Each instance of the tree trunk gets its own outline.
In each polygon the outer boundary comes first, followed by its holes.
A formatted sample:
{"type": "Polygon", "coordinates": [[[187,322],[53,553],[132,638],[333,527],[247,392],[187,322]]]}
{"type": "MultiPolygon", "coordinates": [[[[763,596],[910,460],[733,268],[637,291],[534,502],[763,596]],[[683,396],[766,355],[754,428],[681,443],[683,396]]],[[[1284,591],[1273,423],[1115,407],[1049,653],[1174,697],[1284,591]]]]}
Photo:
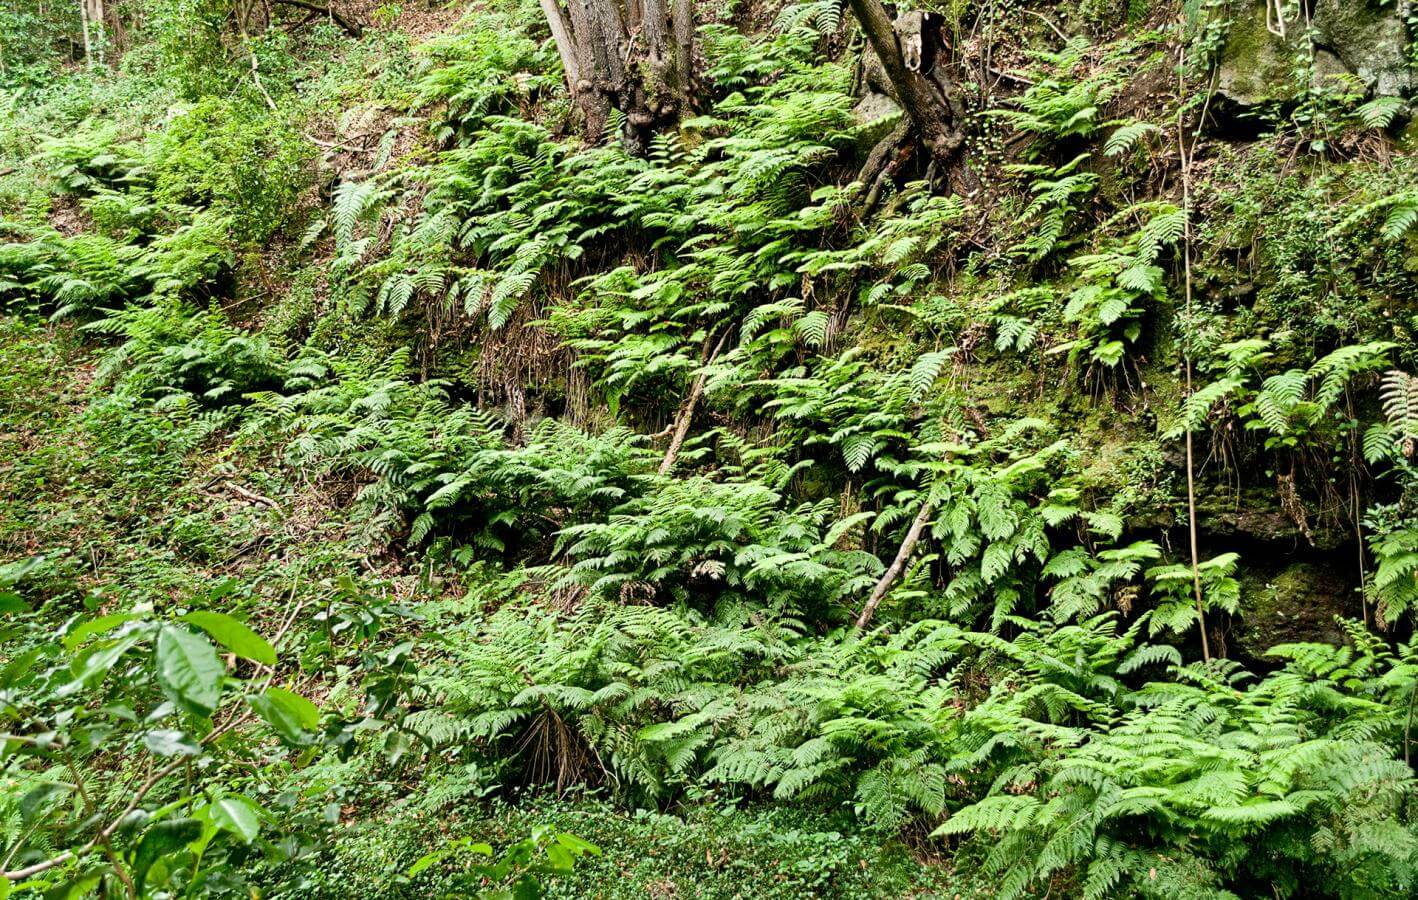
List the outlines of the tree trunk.
{"type": "Polygon", "coordinates": [[[102,65],[105,59],[105,34],[106,18],[103,0],[80,0],[80,9],[86,60],[86,64],[91,68],[95,63],[102,65]]]}
{"type": "Polygon", "coordinates": [[[582,79],[581,68],[581,61],[578,57],[576,46],[571,37],[571,27],[564,12],[555,0],[540,0],[540,4],[547,21],[565,73],[569,89],[574,99],[579,92],[582,79]]]}
{"type": "Polygon", "coordinates": [[[666,7],[665,0],[643,0],[644,12],[641,35],[644,41],[648,67],[647,89],[654,112],[661,117],[671,116],[688,104],[690,75],[689,66],[693,50],[693,28],[691,0],[677,0],[672,11],[666,7]]]}
{"type": "Polygon", "coordinates": [[[85,63],[88,67],[92,68],[93,62],[93,45],[90,26],[89,11],[89,0],[80,0],[80,11],[85,63]]]}
{"type": "Polygon", "coordinates": [[[675,82],[682,93],[681,111],[690,108],[693,98],[694,60],[695,44],[694,40],[695,32],[694,9],[693,0],[672,0],[671,25],[673,42],[675,82]]]}
{"type": "Polygon", "coordinates": [[[690,106],[694,31],[692,0],[677,0],[671,10],[664,0],[568,0],[564,10],[560,0],[539,0],[558,50],[572,95],[584,117],[585,135],[591,143],[602,139],[612,106],[625,114],[625,126],[620,138],[630,153],[646,153],[654,128],[674,119],[690,106]]]}
{"type": "Polygon", "coordinates": [[[896,96],[912,123],[921,142],[934,159],[944,164],[952,163],[963,145],[964,135],[961,125],[963,107],[952,84],[935,62],[935,51],[940,43],[938,19],[932,14],[910,13],[894,24],[880,0],[847,0],[870,45],[879,59],[896,96]]]}

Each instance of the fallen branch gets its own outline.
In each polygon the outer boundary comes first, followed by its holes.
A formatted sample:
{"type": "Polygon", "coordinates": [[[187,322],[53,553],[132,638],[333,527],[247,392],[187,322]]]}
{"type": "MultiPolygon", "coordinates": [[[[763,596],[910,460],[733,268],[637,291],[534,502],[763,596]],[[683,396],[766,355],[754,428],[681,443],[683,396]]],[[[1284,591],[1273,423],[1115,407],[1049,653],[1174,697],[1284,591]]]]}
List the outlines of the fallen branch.
{"type": "Polygon", "coordinates": [[[295,7],[307,10],[313,13],[327,17],[353,38],[360,38],[363,32],[362,27],[358,23],[346,18],[332,7],[324,7],[301,0],[270,0],[275,4],[295,7]]]}
{"type": "Polygon", "coordinates": [[[658,471],[659,475],[665,475],[671,470],[688,432],[697,403],[702,395],[707,378],[707,367],[716,360],[726,341],[729,333],[727,328],[719,339],[713,351],[704,361],[683,407],[677,416],[673,436],[658,471]]]}
{"type": "Polygon", "coordinates": [[[903,572],[925,527],[933,516],[936,504],[933,500],[928,500],[923,506],[910,527],[894,560],[874,588],[855,625],[857,630],[862,630],[869,624],[877,608],[903,572]]]}
{"type": "Polygon", "coordinates": [[[227,481],[225,484],[232,492],[252,502],[267,506],[278,511],[280,510],[280,506],[275,500],[247,489],[231,481],[227,481]]]}

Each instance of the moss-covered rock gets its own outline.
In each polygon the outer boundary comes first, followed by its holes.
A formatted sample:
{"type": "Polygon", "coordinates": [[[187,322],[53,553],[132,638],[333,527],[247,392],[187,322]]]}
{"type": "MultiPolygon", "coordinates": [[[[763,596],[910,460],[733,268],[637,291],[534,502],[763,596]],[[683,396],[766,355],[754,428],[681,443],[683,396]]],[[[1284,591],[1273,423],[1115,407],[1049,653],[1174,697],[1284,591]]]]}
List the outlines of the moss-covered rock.
{"type": "Polygon", "coordinates": [[[1407,95],[1415,87],[1415,74],[1408,61],[1406,28],[1392,5],[1382,6],[1375,0],[1318,0],[1310,24],[1300,21],[1277,23],[1264,2],[1251,2],[1232,12],[1218,64],[1217,93],[1224,107],[1246,110],[1295,99],[1297,92],[1296,70],[1309,60],[1315,85],[1325,90],[1346,89],[1346,82],[1358,80],[1363,89],[1380,96],[1407,95]]]}
{"type": "Polygon", "coordinates": [[[892,98],[880,93],[867,92],[852,110],[854,118],[863,128],[859,138],[859,142],[863,151],[869,151],[875,143],[885,137],[898,123],[902,114],[902,109],[892,98]]]}
{"type": "Polygon", "coordinates": [[[1362,614],[1359,598],[1352,585],[1337,568],[1318,562],[1303,561],[1290,563],[1277,571],[1254,570],[1242,578],[1242,601],[1240,623],[1233,635],[1233,654],[1255,659],[1262,658],[1270,647],[1284,643],[1310,641],[1342,643],[1345,635],[1335,622],[1336,615],[1357,618],[1362,614]]]}
{"type": "Polygon", "coordinates": [[[1313,24],[1318,45],[1332,52],[1378,96],[1402,96],[1413,90],[1415,83],[1414,72],[1408,61],[1406,28],[1394,3],[1381,4],[1375,0],[1319,0],[1314,9],[1313,24]]]}
{"type": "Polygon", "coordinates": [[[1291,76],[1294,69],[1294,44],[1267,28],[1266,4],[1253,3],[1233,13],[1218,63],[1216,90],[1218,97],[1235,107],[1250,109],[1267,104],[1291,99],[1294,93],[1291,76]]]}

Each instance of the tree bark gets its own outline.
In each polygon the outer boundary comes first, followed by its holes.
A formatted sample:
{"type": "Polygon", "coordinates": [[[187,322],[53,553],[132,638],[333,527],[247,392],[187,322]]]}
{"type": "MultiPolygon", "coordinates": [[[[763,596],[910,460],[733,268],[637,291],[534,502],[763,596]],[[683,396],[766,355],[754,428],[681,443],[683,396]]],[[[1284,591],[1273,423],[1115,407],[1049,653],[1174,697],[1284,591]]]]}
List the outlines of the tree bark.
{"type": "Polygon", "coordinates": [[[938,39],[938,30],[918,14],[914,21],[920,27],[913,39],[923,43],[915,46],[910,65],[904,53],[899,32],[880,0],[847,0],[870,45],[877,55],[898,99],[911,121],[922,143],[933,158],[942,163],[952,163],[965,142],[961,123],[963,108],[949,80],[937,68],[927,43],[938,39]]]}
{"type": "Polygon", "coordinates": [[[579,59],[576,54],[576,47],[571,38],[570,25],[564,12],[555,0],[540,0],[540,5],[545,15],[566,76],[569,89],[574,98],[578,92],[580,83],[582,78],[579,59]]]}
{"type": "Polygon", "coordinates": [[[675,79],[682,93],[680,112],[692,106],[693,94],[695,38],[694,4],[692,0],[671,0],[671,26],[675,59],[675,79]]]}
{"type": "MultiPolygon", "coordinates": [[[[571,82],[572,74],[568,69],[568,80],[573,98],[582,112],[585,138],[592,143],[599,141],[604,132],[609,116],[610,102],[602,83],[604,76],[597,68],[597,59],[588,36],[593,32],[585,0],[568,0],[564,24],[569,24],[568,35],[572,50],[571,56],[575,59],[575,80],[571,82]]],[[[559,15],[561,11],[559,0],[543,0],[543,8],[554,7],[559,15]]]]}
{"type": "Polygon", "coordinates": [[[660,117],[669,117],[688,105],[690,84],[689,62],[693,51],[693,25],[691,0],[676,0],[672,10],[666,6],[665,0],[643,0],[643,20],[641,30],[649,71],[648,93],[653,112],[660,117]]]}
{"type": "Polygon", "coordinates": [[[86,66],[92,69],[93,61],[93,47],[91,35],[89,15],[89,0],[81,0],[79,5],[81,18],[81,24],[85,61],[86,66]]]}
{"type": "Polygon", "coordinates": [[[626,115],[621,139],[629,153],[646,153],[653,130],[689,108],[693,69],[693,0],[677,0],[671,9],[665,0],[567,0],[564,11],[560,0],[539,0],[558,50],[572,95],[583,114],[587,141],[596,142],[602,139],[612,106],[626,115]]]}

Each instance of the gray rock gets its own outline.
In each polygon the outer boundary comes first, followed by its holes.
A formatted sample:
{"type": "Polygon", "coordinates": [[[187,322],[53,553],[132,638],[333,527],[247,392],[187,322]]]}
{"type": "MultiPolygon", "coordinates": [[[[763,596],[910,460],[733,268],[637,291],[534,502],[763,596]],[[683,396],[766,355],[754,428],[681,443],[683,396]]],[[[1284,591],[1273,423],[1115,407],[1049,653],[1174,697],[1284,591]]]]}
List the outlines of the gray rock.
{"type": "Polygon", "coordinates": [[[1252,4],[1233,13],[1218,62],[1216,92],[1220,99],[1242,109],[1251,109],[1267,103],[1288,100],[1293,94],[1292,76],[1296,48],[1288,34],[1285,39],[1269,31],[1266,24],[1266,5],[1261,2],[1252,4]]]}
{"type": "Polygon", "coordinates": [[[860,125],[866,126],[860,139],[863,146],[869,148],[887,135],[896,124],[903,111],[894,99],[884,94],[868,91],[853,109],[854,120],[860,125]]]}
{"type": "Polygon", "coordinates": [[[1415,77],[1407,55],[1408,40],[1405,25],[1399,16],[1396,4],[1381,5],[1375,0],[1319,0],[1315,7],[1313,22],[1318,45],[1328,49],[1340,58],[1348,69],[1356,74],[1376,96],[1404,96],[1414,89],[1415,77]]]}
{"type": "Polygon", "coordinates": [[[1294,74],[1298,57],[1307,50],[1307,40],[1314,39],[1314,80],[1319,87],[1343,89],[1345,81],[1355,79],[1375,96],[1406,96],[1418,83],[1408,59],[1406,29],[1393,5],[1380,5],[1379,0],[1317,0],[1309,31],[1303,19],[1285,23],[1283,37],[1274,22],[1267,28],[1267,4],[1262,0],[1254,0],[1232,13],[1218,64],[1217,94],[1224,104],[1244,110],[1295,98],[1294,74]]]}

